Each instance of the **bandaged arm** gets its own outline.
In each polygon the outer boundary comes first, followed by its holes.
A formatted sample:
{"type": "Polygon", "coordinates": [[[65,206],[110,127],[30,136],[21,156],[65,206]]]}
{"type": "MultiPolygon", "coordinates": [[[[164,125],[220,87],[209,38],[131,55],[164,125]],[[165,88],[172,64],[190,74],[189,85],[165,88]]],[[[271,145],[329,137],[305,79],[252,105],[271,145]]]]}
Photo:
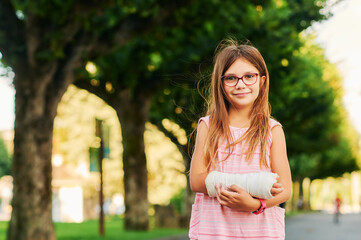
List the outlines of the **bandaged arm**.
{"type": "Polygon", "coordinates": [[[220,172],[216,171],[211,171],[208,175],[205,180],[205,184],[207,189],[208,195],[211,197],[216,197],[217,193],[215,187],[221,184],[226,188],[234,184],[237,185],[249,193],[251,196],[262,199],[269,199],[273,197],[270,191],[273,185],[273,184],[277,182],[277,174],[269,172],[263,172],[243,174],[233,174],[220,172]]]}

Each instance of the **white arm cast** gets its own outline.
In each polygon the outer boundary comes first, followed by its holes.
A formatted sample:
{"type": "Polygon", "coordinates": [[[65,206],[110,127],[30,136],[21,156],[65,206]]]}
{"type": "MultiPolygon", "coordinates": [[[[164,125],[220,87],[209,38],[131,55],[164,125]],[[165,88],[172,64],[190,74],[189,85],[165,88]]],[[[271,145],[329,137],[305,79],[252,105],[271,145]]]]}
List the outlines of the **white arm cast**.
{"type": "Polygon", "coordinates": [[[263,172],[243,174],[236,174],[224,173],[216,171],[211,171],[208,175],[205,181],[206,186],[209,197],[216,197],[217,193],[215,187],[216,186],[222,184],[226,188],[234,184],[237,185],[246,191],[254,197],[262,199],[269,199],[273,197],[270,191],[273,185],[273,184],[277,182],[277,174],[269,172],[263,172]]]}

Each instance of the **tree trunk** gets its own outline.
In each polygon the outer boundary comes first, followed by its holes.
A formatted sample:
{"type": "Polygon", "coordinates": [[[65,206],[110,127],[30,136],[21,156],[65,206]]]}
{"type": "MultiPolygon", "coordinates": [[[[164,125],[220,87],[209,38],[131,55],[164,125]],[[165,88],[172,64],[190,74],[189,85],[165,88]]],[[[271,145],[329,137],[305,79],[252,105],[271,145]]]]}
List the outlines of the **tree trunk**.
{"type": "Polygon", "coordinates": [[[46,96],[39,96],[36,90],[32,91],[28,88],[23,87],[16,89],[16,114],[13,165],[13,175],[14,181],[12,207],[12,214],[8,232],[8,239],[27,240],[50,240],[55,239],[54,228],[52,220],[52,188],[51,184],[52,174],[52,165],[51,161],[52,151],[53,126],[57,105],[56,100],[51,107],[43,108],[46,96]]]}
{"type": "Polygon", "coordinates": [[[149,208],[148,195],[148,179],[146,159],[144,145],[144,141],[145,123],[147,122],[151,99],[150,96],[142,92],[137,92],[135,97],[130,90],[123,90],[120,94],[120,101],[121,105],[114,107],[116,111],[122,128],[123,150],[124,187],[125,197],[125,206],[126,210],[125,215],[125,229],[130,230],[148,230],[149,226],[149,219],[148,212],[149,208]]]}
{"type": "Polygon", "coordinates": [[[13,187],[12,214],[8,230],[7,240],[51,240],[55,239],[54,227],[52,220],[52,150],[54,120],[57,112],[57,108],[62,96],[74,78],[73,70],[81,65],[81,59],[83,48],[79,47],[70,48],[66,58],[59,60],[50,61],[34,64],[24,64],[16,73],[14,80],[14,85],[16,90],[15,101],[15,112],[16,116],[15,123],[15,130],[13,164],[13,187]]]}

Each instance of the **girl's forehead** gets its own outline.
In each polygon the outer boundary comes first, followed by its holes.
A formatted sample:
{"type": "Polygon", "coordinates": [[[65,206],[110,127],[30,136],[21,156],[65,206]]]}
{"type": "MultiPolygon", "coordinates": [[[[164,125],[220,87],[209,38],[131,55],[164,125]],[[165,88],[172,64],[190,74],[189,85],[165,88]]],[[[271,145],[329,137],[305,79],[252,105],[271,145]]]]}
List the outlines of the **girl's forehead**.
{"type": "Polygon", "coordinates": [[[224,72],[229,73],[236,73],[253,72],[258,72],[257,68],[247,60],[243,58],[239,58],[224,72]]]}

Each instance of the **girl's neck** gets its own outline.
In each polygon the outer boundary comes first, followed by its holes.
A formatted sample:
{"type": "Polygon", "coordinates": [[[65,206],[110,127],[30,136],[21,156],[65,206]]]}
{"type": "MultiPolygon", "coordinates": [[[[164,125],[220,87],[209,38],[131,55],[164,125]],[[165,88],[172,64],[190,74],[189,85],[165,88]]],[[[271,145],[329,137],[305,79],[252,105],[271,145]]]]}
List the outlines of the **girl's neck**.
{"type": "Polygon", "coordinates": [[[250,125],[250,110],[242,109],[238,109],[230,108],[228,112],[229,122],[230,125],[234,127],[241,128],[249,127],[250,125]]]}

